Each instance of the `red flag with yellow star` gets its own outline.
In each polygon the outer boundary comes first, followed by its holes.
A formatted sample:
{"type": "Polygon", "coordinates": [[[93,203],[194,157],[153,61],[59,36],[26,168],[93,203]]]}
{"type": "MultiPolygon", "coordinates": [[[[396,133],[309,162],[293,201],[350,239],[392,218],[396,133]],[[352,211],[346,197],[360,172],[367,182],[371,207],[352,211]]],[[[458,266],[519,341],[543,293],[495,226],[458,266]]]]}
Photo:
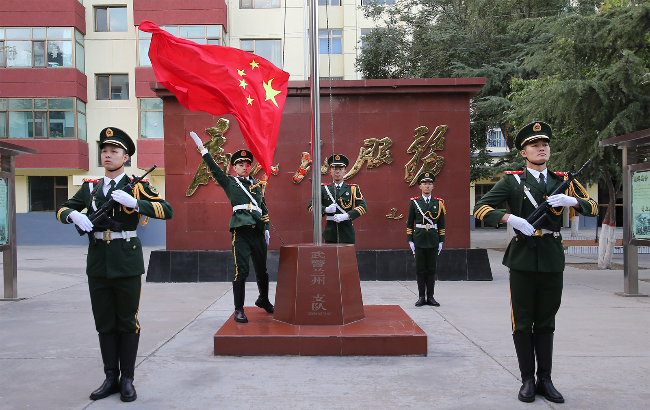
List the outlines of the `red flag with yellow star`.
{"type": "Polygon", "coordinates": [[[261,165],[267,175],[271,175],[271,165],[277,141],[283,108],[286,99],[289,74],[263,58],[235,48],[212,45],[202,45],[192,41],[175,37],[152,22],[144,20],[138,28],[143,31],[152,33],[149,55],[157,81],[174,94],[182,105],[191,111],[203,111],[215,115],[232,114],[237,119],[245,141],[249,149],[261,165]]]}

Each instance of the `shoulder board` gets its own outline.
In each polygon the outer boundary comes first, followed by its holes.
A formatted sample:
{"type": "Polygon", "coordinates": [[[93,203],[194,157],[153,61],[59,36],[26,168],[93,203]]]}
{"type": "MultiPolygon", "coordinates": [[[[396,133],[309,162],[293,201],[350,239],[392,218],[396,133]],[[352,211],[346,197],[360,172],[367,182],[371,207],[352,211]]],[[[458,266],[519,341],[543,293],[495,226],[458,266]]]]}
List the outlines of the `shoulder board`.
{"type": "Polygon", "coordinates": [[[567,176],[567,172],[560,172],[552,171],[555,175],[560,176],[562,177],[567,176]]]}
{"type": "Polygon", "coordinates": [[[96,184],[100,182],[102,180],[98,179],[95,179],[85,178],[81,181],[85,182],[94,183],[96,184]]]}
{"type": "Polygon", "coordinates": [[[419,195],[418,197],[413,197],[409,199],[414,200],[420,199],[419,195]]]}
{"type": "Polygon", "coordinates": [[[358,184],[354,184],[348,183],[345,185],[350,186],[358,186],[358,184]]]}
{"type": "Polygon", "coordinates": [[[435,199],[439,201],[444,202],[443,199],[436,197],[432,197],[435,199]]]}
{"type": "Polygon", "coordinates": [[[523,170],[521,171],[504,171],[504,174],[508,175],[517,174],[523,174],[524,171],[523,170]]]}
{"type": "Polygon", "coordinates": [[[320,184],[323,186],[329,186],[332,184],[325,183],[320,184]]]}

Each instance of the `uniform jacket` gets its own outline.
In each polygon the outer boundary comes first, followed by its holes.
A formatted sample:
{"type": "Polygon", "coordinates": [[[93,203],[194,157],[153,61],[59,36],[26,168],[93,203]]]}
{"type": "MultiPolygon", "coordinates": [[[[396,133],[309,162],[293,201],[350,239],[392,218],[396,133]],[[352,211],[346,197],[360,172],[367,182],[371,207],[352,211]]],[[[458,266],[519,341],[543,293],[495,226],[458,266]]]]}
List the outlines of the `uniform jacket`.
{"type": "Polygon", "coordinates": [[[409,205],[409,214],[407,222],[407,241],[414,242],[415,246],[421,248],[438,248],[439,243],[445,241],[445,209],[443,200],[432,196],[428,205],[422,197],[411,198],[409,205]],[[415,205],[417,203],[424,214],[436,225],[436,228],[431,227],[430,229],[415,227],[416,224],[428,225],[429,223],[415,205]]]}
{"type": "MultiPolygon", "coordinates": [[[[333,203],[332,202],[326,190],[328,190],[338,205],[351,216],[349,220],[339,223],[332,221],[327,221],[323,234],[324,239],[329,242],[337,242],[337,236],[340,242],[351,243],[355,241],[354,229],[352,221],[362,215],[367,214],[367,205],[358,185],[344,183],[339,190],[338,197],[336,194],[336,186],[333,184],[322,184],[321,189],[321,214],[324,216],[331,216],[342,213],[338,208],[335,213],[325,214],[325,208],[333,203]]],[[[308,207],[309,212],[313,212],[312,200],[310,200],[308,207]]]]}
{"type": "MultiPolygon", "coordinates": [[[[484,221],[491,225],[496,226],[506,212],[494,209],[504,201],[508,203],[511,214],[524,218],[528,217],[534,210],[534,206],[525,194],[524,187],[528,188],[536,202],[540,204],[563,182],[566,177],[566,173],[552,172],[548,170],[548,181],[544,191],[533,175],[526,171],[507,171],[502,179],[486,194],[477,202],[474,208],[474,217],[484,221]],[[521,183],[517,182],[515,175],[519,176],[521,183]]],[[[528,248],[527,241],[514,237],[511,241],[504,255],[503,264],[509,268],[527,271],[554,272],[562,272],[564,268],[564,253],[561,235],[544,234],[546,235],[533,237],[537,245],[533,248],[528,248]]],[[[564,193],[576,197],[581,208],[580,214],[587,216],[595,216],[599,213],[597,203],[589,197],[586,191],[581,190],[575,179],[569,190],[564,193]]],[[[561,221],[564,208],[553,208],[553,212],[548,212],[553,221],[561,221]]]]}
{"type": "MultiPolygon", "coordinates": [[[[135,237],[128,240],[120,239],[108,241],[98,240],[95,245],[90,245],[87,258],[87,275],[96,277],[114,278],[140,275],[144,273],[144,266],[141,243],[139,238],[135,237]]],[[[110,219],[123,223],[123,231],[133,231],[137,228],[141,215],[158,219],[170,219],[173,214],[172,206],[162,198],[156,189],[147,182],[141,181],[133,190],[132,194],[138,201],[138,212],[118,204],[109,215],[110,219]]],[[[75,195],[61,206],[58,210],[56,216],[59,221],[65,224],[69,224],[67,217],[74,210],[81,212],[85,209],[91,210],[94,197],[96,209],[100,207],[108,200],[103,193],[103,179],[90,181],[85,181],[75,195]]],[[[115,189],[121,189],[130,181],[126,174],[117,184],[115,189]]]]}
{"type": "MultiPolygon", "coordinates": [[[[234,212],[231,217],[229,227],[231,231],[236,227],[245,226],[257,226],[260,230],[264,231],[269,229],[269,216],[268,211],[263,194],[263,184],[256,185],[261,181],[254,179],[252,185],[249,180],[237,177],[240,181],[244,188],[249,190],[250,195],[254,198],[258,206],[262,211],[261,213],[255,210],[241,209],[234,212]],[[255,184],[257,187],[251,189],[255,184]]],[[[220,185],[224,190],[233,207],[241,205],[253,204],[248,196],[241,188],[233,176],[227,175],[215,162],[211,155],[208,153],[202,157],[208,165],[212,174],[220,185]]]]}

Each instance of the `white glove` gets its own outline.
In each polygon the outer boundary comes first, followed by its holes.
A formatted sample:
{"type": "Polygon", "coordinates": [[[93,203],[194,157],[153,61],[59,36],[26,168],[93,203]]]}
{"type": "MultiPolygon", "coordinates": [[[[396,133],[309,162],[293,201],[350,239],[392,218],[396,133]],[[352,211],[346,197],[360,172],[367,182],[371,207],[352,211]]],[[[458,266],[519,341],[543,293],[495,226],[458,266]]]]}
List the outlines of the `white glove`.
{"type": "Polygon", "coordinates": [[[551,195],[547,200],[552,207],[559,207],[574,206],[578,204],[578,200],[576,198],[562,194],[551,195]]]}
{"type": "Polygon", "coordinates": [[[264,233],[264,235],[267,246],[270,244],[270,234],[269,230],[265,230],[264,233]]]}
{"type": "Polygon", "coordinates": [[[201,155],[205,155],[205,153],[208,153],[207,149],[204,147],[202,141],[199,137],[195,132],[191,131],[190,134],[191,138],[192,138],[197,146],[201,152],[201,155]]]}
{"type": "Polygon", "coordinates": [[[439,255],[443,247],[443,243],[441,242],[440,241],[438,248],[438,255],[439,255]]]}
{"type": "Polygon", "coordinates": [[[335,213],[337,208],[336,209],[336,204],[333,203],[325,208],[325,213],[335,213]]]}
{"type": "Polygon", "coordinates": [[[511,214],[507,219],[507,223],[511,225],[515,229],[516,229],[526,236],[532,236],[535,231],[534,227],[526,220],[511,214]]]}
{"type": "Polygon", "coordinates": [[[414,242],[410,241],[408,242],[411,250],[412,250],[413,254],[415,254],[415,247],[414,242]]]}
{"type": "Polygon", "coordinates": [[[351,218],[350,217],[348,213],[344,213],[346,214],[338,214],[334,215],[334,221],[337,223],[339,223],[347,220],[351,218]]]}
{"type": "Polygon", "coordinates": [[[82,230],[86,232],[91,232],[93,228],[93,224],[86,215],[79,212],[75,210],[68,215],[68,219],[71,221],[82,230]]]}
{"type": "Polygon", "coordinates": [[[137,201],[134,197],[122,190],[116,190],[112,192],[112,199],[123,205],[128,208],[137,208],[137,201]]]}

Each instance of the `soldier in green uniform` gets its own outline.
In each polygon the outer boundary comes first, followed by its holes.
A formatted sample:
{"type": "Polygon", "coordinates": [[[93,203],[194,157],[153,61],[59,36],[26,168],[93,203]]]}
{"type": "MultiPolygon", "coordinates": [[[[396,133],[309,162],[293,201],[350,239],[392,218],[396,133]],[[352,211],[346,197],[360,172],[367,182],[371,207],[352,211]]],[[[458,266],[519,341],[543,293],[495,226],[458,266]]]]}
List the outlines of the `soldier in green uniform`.
{"type": "Polygon", "coordinates": [[[553,207],[548,214],[553,221],[561,222],[564,207],[571,207],[584,216],[596,216],[598,212],[597,203],[587,195],[586,191],[575,179],[565,193],[553,195],[547,198],[566,177],[565,173],[551,172],[545,167],[550,157],[549,142],[552,136],[551,127],[540,121],[525,126],[516,136],[515,145],[525,159],[527,168],[523,171],[506,172],[504,178],[475,204],[474,217],[495,226],[500,223],[506,223],[526,236],[532,236],[536,246],[529,249],[526,238],[513,237],[503,257],[503,264],[510,268],[511,313],[513,338],[522,378],[522,386],[518,395],[520,401],[533,402],[537,393],[553,402],[562,403],[565,399],[555,388],[551,380],[553,337],[555,326],[555,316],[560,306],[563,284],[563,274],[565,259],[560,232],[536,230],[525,220],[544,199],[553,207]],[[505,200],[508,204],[510,213],[494,209],[505,200]],[[537,360],[537,383],[535,383],[535,360],[537,360]]]}
{"type": "MultiPolygon", "coordinates": [[[[355,233],[352,221],[357,218],[367,213],[366,203],[358,185],[345,183],[343,178],[346,173],[346,168],[349,164],[348,158],[341,154],[335,154],[326,159],[333,179],[333,184],[322,184],[321,191],[321,211],[327,220],[323,233],[324,243],[355,243],[355,233]]],[[[309,212],[313,212],[312,200],[310,200],[308,207],[309,212]]]]}
{"type": "Polygon", "coordinates": [[[148,182],[140,181],[129,194],[122,190],[130,181],[124,170],[124,164],[135,151],[135,144],[125,132],[117,128],[109,127],[100,132],[101,163],[105,170],[105,177],[100,180],[86,180],[76,194],[59,208],[56,215],[57,219],[64,224],[73,223],[86,232],[92,232],[97,243],[89,246],[87,258],[87,273],[92,309],[99,340],[106,378],[103,384],[89,396],[93,400],[101,399],[120,391],[122,401],[133,401],[138,397],[133,386],[134,370],[140,334],[140,325],[137,318],[141,291],[141,275],[145,273],[141,241],[137,236],[136,229],[142,215],[160,219],[170,219],[173,213],[172,208],[148,182]],[[95,211],[111,198],[118,202],[109,215],[110,219],[123,224],[123,232],[112,232],[104,226],[94,225],[81,210],[95,211]]]}
{"type": "Polygon", "coordinates": [[[229,228],[232,234],[232,248],[235,264],[235,275],[233,283],[234,304],[235,308],[234,321],[247,324],[248,320],[244,313],[245,283],[249,273],[249,258],[251,258],[255,269],[259,295],[255,305],[263,309],[268,313],[274,313],[274,307],[269,298],[269,276],[267,270],[267,247],[270,241],[269,224],[269,216],[264,196],[265,182],[257,180],[249,176],[253,159],[252,153],[247,150],[239,150],[232,155],[230,162],[238,176],[234,177],[226,174],[215,162],[196,133],[192,132],[190,134],[200,151],[213,176],[224,190],[233,207],[233,213],[230,220],[229,228]]]}
{"type": "Polygon", "coordinates": [[[445,209],[443,199],[431,196],[435,180],[435,174],[427,172],[420,175],[417,180],[422,193],[421,197],[411,198],[407,223],[407,240],[416,260],[416,275],[419,297],[414,306],[420,307],[424,305],[441,306],[433,297],[434,291],[437,259],[442,248],[445,237],[445,209]]]}

